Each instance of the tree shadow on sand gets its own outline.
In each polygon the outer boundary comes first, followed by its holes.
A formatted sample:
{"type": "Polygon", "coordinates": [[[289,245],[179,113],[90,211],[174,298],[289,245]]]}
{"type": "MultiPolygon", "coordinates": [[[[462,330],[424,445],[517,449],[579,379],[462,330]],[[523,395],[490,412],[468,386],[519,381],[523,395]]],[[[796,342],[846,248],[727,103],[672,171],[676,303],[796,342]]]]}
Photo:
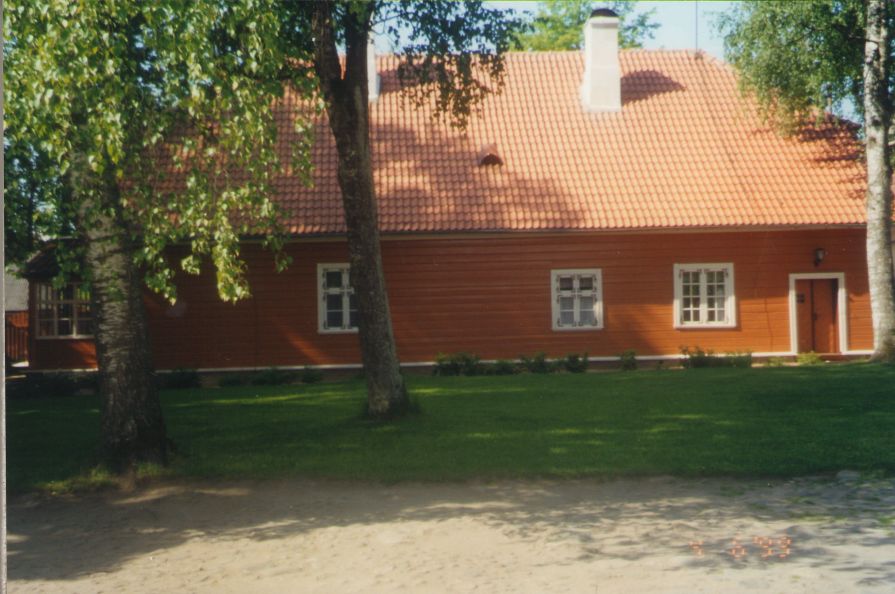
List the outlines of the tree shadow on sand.
{"type": "Polygon", "coordinates": [[[492,483],[383,485],[372,483],[297,480],[291,481],[173,484],[130,493],[109,493],[69,499],[43,500],[23,496],[10,505],[9,567],[12,580],[69,580],[96,573],[121,571],[130,561],[198,539],[214,541],[211,546],[232,546],[228,540],[273,541],[305,536],[319,530],[366,524],[384,532],[408,522],[438,523],[455,519],[469,519],[517,541],[561,542],[569,548],[566,563],[606,561],[649,562],[652,557],[673,555],[676,570],[730,570],[787,565],[846,574],[861,571],[860,583],[867,586],[895,582],[895,564],[888,562],[869,563],[863,553],[876,549],[875,559],[895,557],[895,539],[885,524],[883,514],[892,508],[894,479],[846,482],[829,479],[752,480],[656,478],[652,479],[541,481],[504,481],[492,483]]]}

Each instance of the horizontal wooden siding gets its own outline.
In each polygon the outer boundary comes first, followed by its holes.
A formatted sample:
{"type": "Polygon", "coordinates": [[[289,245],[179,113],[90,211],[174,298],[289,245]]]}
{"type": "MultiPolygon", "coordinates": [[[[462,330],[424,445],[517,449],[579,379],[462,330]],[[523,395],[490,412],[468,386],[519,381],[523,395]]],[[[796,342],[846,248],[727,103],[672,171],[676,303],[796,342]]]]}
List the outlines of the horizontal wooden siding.
{"type": "MultiPolygon", "coordinates": [[[[487,359],[506,358],[543,351],[553,356],[586,351],[592,356],[613,356],[632,348],[639,355],[674,355],[684,346],[726,351],[785,352],[790,350],[788,295],[790,273],[843,272],[848,294],[848,349],[871,349],[872,343],[863,229],[835,230],[699,233],[523,235],[494,238],[472,236],[418,239],[391,239],[383,242],[383,255],[399,355],[403,363],[432,361],[438,353],[469,351],[487,359]],[[674,263],[733,262],[738,326],[724,329],[675,329],[673,323],[674,263]],[[604,329],[570,332],[552,330],[550,273],[551,269],[602,269],[604,329]],[[828,254],[820,266],[814,267],[814,249],[822,246],[828,254]]],[[[271,256],[253,244],[244,247],[253,297],[235,305],[220,302],[209,270],[199,277],[177,275],[179,301],[173,307],[156,295],[146,296],[156,366],[163,369],[181,367],[208,368],[359,364],[357,334],[320,334],[317,329],[318,310],[317,263],[347,262],[347,246],[342,242],[292,243],[287,248],[294,262],[285,273],[276,274],[271,256]]]]}

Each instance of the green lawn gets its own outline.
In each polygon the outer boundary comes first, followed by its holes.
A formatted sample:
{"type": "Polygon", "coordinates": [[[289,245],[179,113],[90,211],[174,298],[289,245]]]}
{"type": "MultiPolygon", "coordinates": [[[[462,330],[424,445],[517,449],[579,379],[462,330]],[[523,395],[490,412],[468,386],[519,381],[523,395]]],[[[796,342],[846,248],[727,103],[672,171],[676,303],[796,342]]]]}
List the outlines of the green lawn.
{"type": "MultiPolygon", "coordinates": [[[[895,471],[895,368],[866,364],[795,368],[721,369],[591,373],[584,375],[535,375],[443,378],[411,376],[407,379],[424,412],[397,422],[379,425],[360,419],[365,386],[358,381],[330,384],[167,391],[162,396],[169,432],[179,449],[171,467],[162,475],[193,477],[331,477],[382,480],[452,480],[485,477],[673,475],[797,475],[841,470],[895,471]]],[[[8,481],[12,491],[71,484],[73,478],[90,476],[98,458],[99,402],[95,396],[8,401],[8,481]]]]}

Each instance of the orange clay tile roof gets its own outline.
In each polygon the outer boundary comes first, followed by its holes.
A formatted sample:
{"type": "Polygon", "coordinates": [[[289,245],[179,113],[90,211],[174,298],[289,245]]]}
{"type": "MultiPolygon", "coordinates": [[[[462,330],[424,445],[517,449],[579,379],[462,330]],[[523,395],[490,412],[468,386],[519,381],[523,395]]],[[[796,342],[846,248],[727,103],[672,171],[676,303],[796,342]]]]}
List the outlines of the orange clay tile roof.
{"type": "MultiPolygon", "coordinates": [[[[687,51],[621,51],[623,109],[617,113],[585,113],[578,98],[584,63],[581,52],[508,54],[506,61],[506,85],[501,94],[490,96],[465,133],[432,120],[427,109],[416,109],[398,93],[395,57],[380,57],[381,95],[371,108],[374,177],[378,196],[381,228],[385,233],[542,230],[600,230],[863,224],[864,220],[864,169],[853,126],[823,124],[790,138],[783,138],[757,117],[753,106],[741,99],[732,70],[720,61],[687,51]],[[495,151],[502,165],[478,166],[478,159],[495,151]]],[[[344,232],[340,193],[336,179],[336,154],[329,127],[321,120],[316,131],[314,187],[309,189],[288,175],[276,180],[276,198],[284,210],[291,233],[324,234],[344,232]]],[[[280,104],[282,153],[288,154],[287,109],[280,104]]]]}

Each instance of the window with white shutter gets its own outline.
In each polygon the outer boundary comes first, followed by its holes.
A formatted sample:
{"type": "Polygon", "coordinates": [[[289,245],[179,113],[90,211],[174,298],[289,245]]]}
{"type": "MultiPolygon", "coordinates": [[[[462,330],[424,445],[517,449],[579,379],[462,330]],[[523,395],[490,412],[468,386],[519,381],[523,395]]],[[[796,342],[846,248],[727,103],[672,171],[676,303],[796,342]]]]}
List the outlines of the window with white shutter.
{"type": "Polygon", "coordinates": [[[321,333],[357,332],[357,312],[356,299],[350,281],[350,268],[349,264],[318,264],[319,311],[318,328],[321,333]]]}
{"type": "Polygon", "coordinates": [[[553,330],[591,330],[603,328],[602,301],[602,288],[601,271],[596,269],[551,270],[553,330]]]}

